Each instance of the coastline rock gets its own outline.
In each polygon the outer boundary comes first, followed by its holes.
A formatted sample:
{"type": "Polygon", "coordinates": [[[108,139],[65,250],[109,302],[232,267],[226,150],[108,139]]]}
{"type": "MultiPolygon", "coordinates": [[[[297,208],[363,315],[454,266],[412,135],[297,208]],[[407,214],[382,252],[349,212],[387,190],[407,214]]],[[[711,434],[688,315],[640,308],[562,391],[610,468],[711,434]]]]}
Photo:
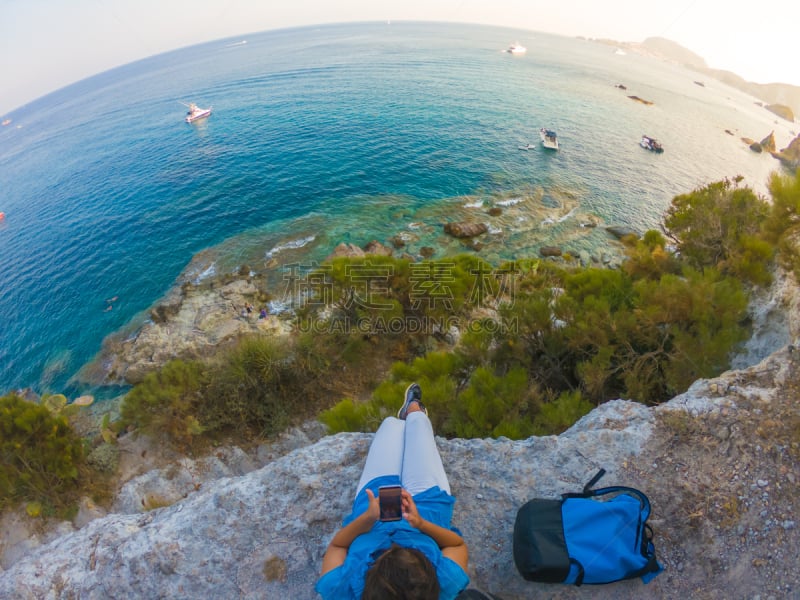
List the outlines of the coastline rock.
{"type": "Polygon", "coordinates": [[[444,225],[444,231],[445,233],[457,238],[463,238],[474,237],[486,233],[488,229],[487,225],[483,223],[455,222],[449,222],[444,225]]]}
{"type": "Polygon", "coordinates": [[[634,95],[631,95],[627,97],[637,102],[641,103],[645,105],[652,105],[655,103],[654,102],[643,99],[638,96],[634,95]]]}
{"type": "Polygon", "coordinates": [[[773,131],[760,142],[761,149],[768,152],[774,152],[776,149],[776,144],[775,140],[774,131],[773,131]]]}
{"type": "Polygon", "coordinates": [[[799,135],[793,139],[787,147],[778,152],[773,152],[772,155],[776,158],[780,160],[783,165],[791,169],[795,169],[800,168],[800,135],[799,135]]]}
{"type": "Polygon", "coordinates": [[[638,232],[629,227],[625,226],[609,226],[604,228],[618,239],[622,239],[624,237],[633,235],[638,238],[639,236],[638,232]]]}
{"type": "Polygon", "coordinates": [[[387,256],[392,256],[393,250],[386,246],[376,240],[372,240],[364,246],[364,252],[366,255],[387,256]]]}
{"type": "Polygon", "coordinates": [[[182,298],[174,295],[173,296],[155,306],[150,312],[150,317],[154,323],[164,323],[168,321],[179,314],[182,302],[182,298]]]}
{"type": "Polygon", "coordinates": [[[424,258],[428,258],[432,257],[435,253],[435,249],[429,246],[424,246],[420,248],[420,255],[424,258]]]}
{"type": "Polygon", "coordinates": [[[343,257],[354,258],[360,258],[368,255],[387,256],[392,256],[393,250],[386,246],[376,240],[372,240],[366,244],[363,248],[351,243],[340,243],[334,249],[325,259],[327,261],[337,258],[343,257]]]}
{"type": "Polygon", "coordinates": [[[761,144],[757,142],[753,142],[749,147],[753,152],[760,153],[762,152],[762,148],[761,144]]]}
{"type": "Polygon", "coordinates": [[[544,257],[557,257],[562,256],[562,251],[559,247],[551,246],[544,246],[539,249],[540,255],[544,257]]]}
{"type": "Polygon", "coordinates": [[[146,323],[133,335],[118,336],[107,338],[99,355],[80,375],[82,380],[109,383],[123,382],[134,384],[141,382],[148,373],[155,371],[172,359],[191,359],[204,356],[209,350],[232,341],[244,334],[268,330],[275,335],[286,335],[291,325],[274,315],[269,315],[264,319],[258,319],[258,305],[251,314],[242,311],[246,304],[254,302],[264,294],[253,281],[235,280],[223,286],[197,287],[186,285],[172,291],[161,305],[169,306],[170,310],[160,311],[166,320],[152,320],[146,323]]]}
{"type": "Polygon", "coordinates": [[[769,104],[764,106],[769,111],[790,122],[794,122],[794,114],[791,107],[781,104],[769,104]]]}
{"type": "Polygon", "coordinates": [[[343,257],[354,258],[359,258],[365,256],[365,253],[363,249],[354,244],[342,242],[336,246],[332,252],[324,260],[329,261],[335,258],[343,257]]]}
{"type": "Polygon", "coordinates": [[[471,238],[466,239],[462,240],[462,246],[471,251],[478,252],[482,250],[486,246],[482,242],[475,240],[471,238]]]}

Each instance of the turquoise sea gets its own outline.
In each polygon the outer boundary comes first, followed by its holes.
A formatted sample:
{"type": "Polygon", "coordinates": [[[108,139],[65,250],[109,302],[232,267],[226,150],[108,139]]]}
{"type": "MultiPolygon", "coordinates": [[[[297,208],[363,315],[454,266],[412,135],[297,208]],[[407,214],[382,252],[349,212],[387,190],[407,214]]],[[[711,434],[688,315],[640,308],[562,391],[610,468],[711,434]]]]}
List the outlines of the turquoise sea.
{"type": "MultiPolygon", "coordinates": [[[[141,324],[149,308],[182,277],[196,279],[248,265],[254,269],[278,269],[282,263],[321,260],[339,242],[362,244],[402,234],[412,255],[429,245],[440,255],[459,250],[458,243],[441,235],[441,223],[456,218],[483,219],[489,206],[503,206],[504,214],[493,221],[481,254],[490,260],[535,254],[541,245],[560,244],[565,250],[595,256],[613,243],[603,228],[580,228],[585,220],[643,230],[656,226],[673,196],[722,177],[740,175],[760,193],[778,161],[750,151],[739,137],[762,138],[774,130],[780,148],[791,140],[790,125],[755,104],[756,100],[711,79],[697,86],[698,74],[635,53],[619,54],[609,45],[533,32],[481,26],[393,22],[326,26],[276,31],[212,42],[153,57],[108,71],[46,96],[11,113],[12,123],[0,129],[0,247],[0,392],[19,387],[76,395],[89,390],[74,375],[98,352],[106,335],[141,324]],[[179,101],[214,107],[209,120],[188,126],[179,101]],[[553,154],[537,145],[540,126],[557,130],[562,150],[553,154]],[[642,133],[659,138],[667,151],[657,156],[637,146],[642,133]],[[529,49],[522,56],[502,52],[515,39],[529,49]],[[653,102],[650,107],[627,98],[632,94],[653,102]]],[[[102,397],[116,390],[90,390],[102,397]]]]}

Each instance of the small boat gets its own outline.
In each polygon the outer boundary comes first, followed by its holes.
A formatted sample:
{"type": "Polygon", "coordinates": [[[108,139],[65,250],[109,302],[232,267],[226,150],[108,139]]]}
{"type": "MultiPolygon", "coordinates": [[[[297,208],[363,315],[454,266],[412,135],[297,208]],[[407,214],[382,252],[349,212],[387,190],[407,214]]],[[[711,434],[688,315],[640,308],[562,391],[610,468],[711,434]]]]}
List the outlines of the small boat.
{"type": "Polygon", "coordinates": [[[198,107],[195,103],[191,103],[187,105],[189,109],[185,118],[186,123],[192,123],[198,120],[203,119],[209,117],[212,111],[211,107],[205,109],[198,107]]]}
{"type": "Polygon", "coordinates": [[[661,144],[657,140],[646,135],[643,135],[640,141],[640,146],[650,151],[658,153],[662,153],[664,150],[661,144]]]}
{"type": "Polygon", "coordinates": [[[526,151],[535,149],[536,146],[533,144],[527,143],[529,144],[517,146],[520,150],[524,150],[526,151]]]}
{"type": "Polygon", "coordinates": [[[545,128],[540,128],[540,136],[543,146],[547,149],[558,150],[559,148],[556,132],[545,128]]]}
{"type": "Polygon", "coordinates": [[[522,46],[519,42],[515,42],[509,46],[509,47],[506,51],[513,54],[522,54],[527,51],[526,47],[522,46]]]}

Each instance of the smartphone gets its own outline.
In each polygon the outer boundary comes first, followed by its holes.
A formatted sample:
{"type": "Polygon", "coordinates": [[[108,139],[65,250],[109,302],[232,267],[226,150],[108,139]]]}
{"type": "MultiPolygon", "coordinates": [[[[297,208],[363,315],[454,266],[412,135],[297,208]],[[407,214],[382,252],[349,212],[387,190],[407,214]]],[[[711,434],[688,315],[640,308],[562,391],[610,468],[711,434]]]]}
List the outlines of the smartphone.
{"type": "Polygon", "coordinates": [[[402,516],[402,507],[401,486],[397,485],[383,486],[379,487],[380,521],[394,521],[401,520],[402,516]]]}

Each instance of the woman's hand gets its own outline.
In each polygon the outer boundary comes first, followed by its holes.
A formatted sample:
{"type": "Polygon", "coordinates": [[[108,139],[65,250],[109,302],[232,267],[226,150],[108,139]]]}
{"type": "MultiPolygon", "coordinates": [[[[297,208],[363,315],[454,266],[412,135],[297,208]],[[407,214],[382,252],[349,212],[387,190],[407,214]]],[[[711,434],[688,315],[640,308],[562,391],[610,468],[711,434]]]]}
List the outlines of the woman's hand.
{"type": "Polygon", "coordinates": [[[402,514],[409,524],[418,529],[421,527],[423,520],[418,511],[412,496],[407,490],[403,489],[401,490],[402,504],[402,514]]]}
{"type": "Polygon", "coordinates": [[[371,530],[376,521],[380,518],[380,511],[379,500],[368,487],[367,489],[368,507],[364,512],[336,533],[330,543],[323,558],[321,574],[323,575],[331,570],[340,566],[345,562],[350,545],[356,537],[371,530]]]}
{"type": "Polygon", "coordinates": [[[468,563],[468,549],[462,537],[454,531],[424,520],[419,513],[411,494],[403,488],[401,492],[402,502],[402,514],[409,524],[434,540],[442,551],[442,555],[454,561],[466,571],[468,563]]]}
{"type": "Polygon", "coordinates": [[[378,497],[375,496],[371,489],[367,488],[366,489],[367,496],[369,501],[367,510],[363,514],[370,518],[373,522],[380,520],[380,506],[378,497]]]}

